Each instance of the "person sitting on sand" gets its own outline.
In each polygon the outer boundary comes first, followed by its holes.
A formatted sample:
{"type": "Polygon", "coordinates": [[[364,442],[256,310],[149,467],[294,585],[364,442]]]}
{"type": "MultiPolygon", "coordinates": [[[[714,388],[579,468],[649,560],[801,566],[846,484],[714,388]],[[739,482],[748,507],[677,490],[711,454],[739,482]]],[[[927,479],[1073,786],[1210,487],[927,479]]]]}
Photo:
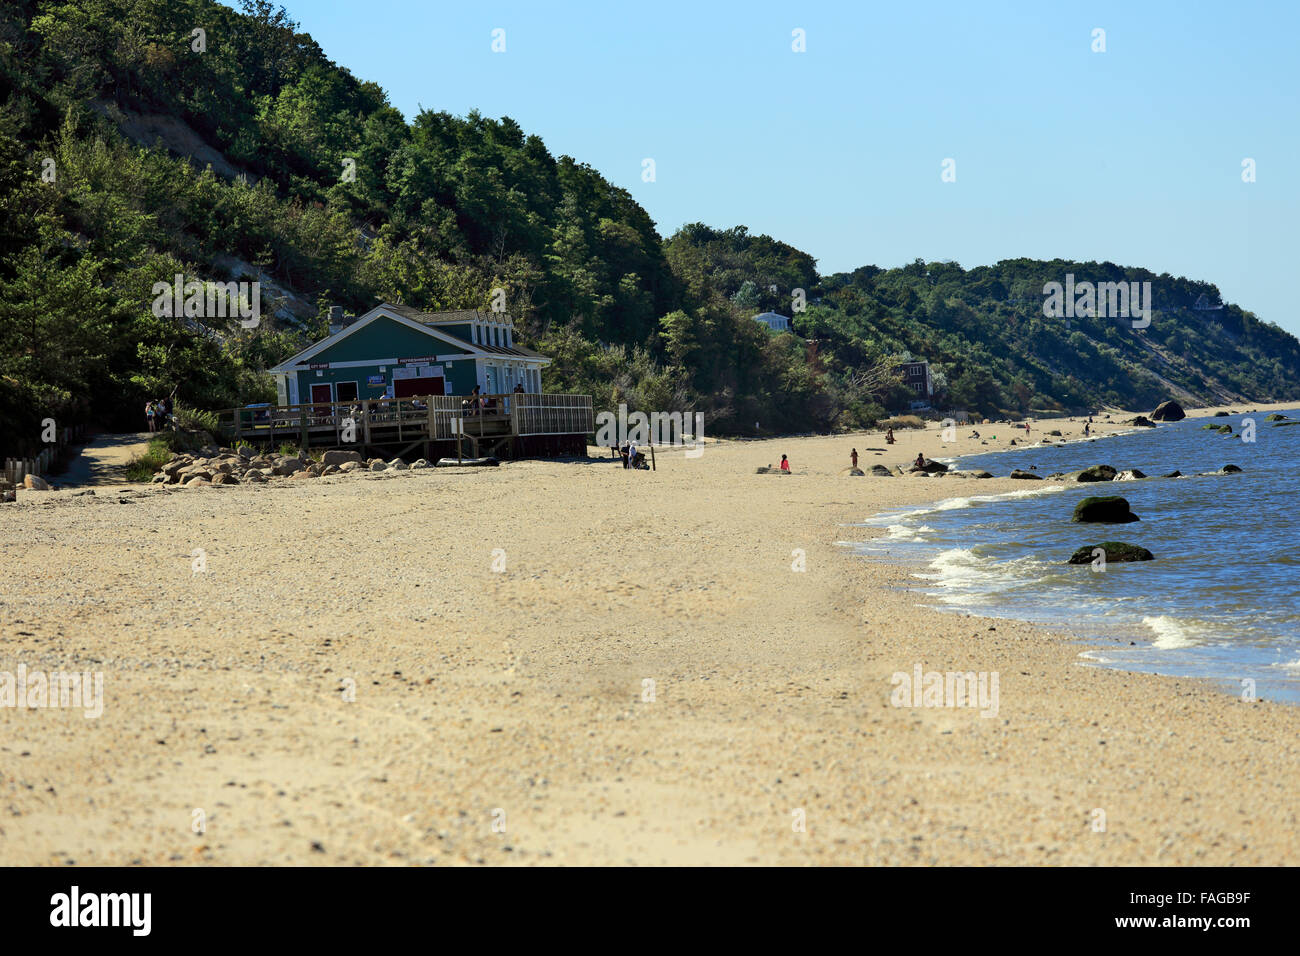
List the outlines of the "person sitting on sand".
{"type": "Polygon", "coordinates": [[[787,456],[783,454],[780,464],[780,470],[786,472],[790,472],[791,470],[789,462],[787,456]]]}
{"type": "Polygon", "coordinates": [[[972,430],[970,437],[972,439],[979,439],[980,435],[978,431],[972,430]]]}
{"type": "Polygon", "coordinates": [[[637,464],[638,449],[635,440],[633,439],[628,442],[628,453],[629,467],[635,469],[637,464]]]}
{"type": "Polygon", "coordinates": [[[894,435],[892,427],[888,428],[885,438],[886,443],[891,445],[895,442],[894,435]]]}
{"type": "Polygon", "coordinates": [[[858,466],[858,461],[859,457],[857,449],[853,448],[851,452],[851,466],[856,469],[858,466]]]}

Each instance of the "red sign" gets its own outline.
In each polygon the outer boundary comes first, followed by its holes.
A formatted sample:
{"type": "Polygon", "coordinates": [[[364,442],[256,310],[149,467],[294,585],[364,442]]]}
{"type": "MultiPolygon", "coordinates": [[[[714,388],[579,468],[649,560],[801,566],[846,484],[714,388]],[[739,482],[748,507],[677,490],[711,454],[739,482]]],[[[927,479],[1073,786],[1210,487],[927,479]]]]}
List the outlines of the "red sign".
{"type": "Polygon", "coordinates": [[[314,363],[309,365],[309,368],[313,370],[320,369],[327,369],[330,367],[330,363],[326,362],[327,363],[314,363]]]}

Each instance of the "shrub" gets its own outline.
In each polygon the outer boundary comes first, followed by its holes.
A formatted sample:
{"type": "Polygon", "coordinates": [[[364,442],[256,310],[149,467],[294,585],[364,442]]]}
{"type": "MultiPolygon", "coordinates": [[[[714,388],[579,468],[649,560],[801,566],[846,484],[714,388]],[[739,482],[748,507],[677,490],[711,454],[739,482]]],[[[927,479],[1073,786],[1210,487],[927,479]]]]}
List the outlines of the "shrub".
{"type": "Polygon", "coordinates": [[[924,423],[922,419],[915,415],[903,415],[892,417],[888,419],[878,422],[878,428],[885,429],[891,428],[896,429],[919,429],[924,427],[924,423]]]}

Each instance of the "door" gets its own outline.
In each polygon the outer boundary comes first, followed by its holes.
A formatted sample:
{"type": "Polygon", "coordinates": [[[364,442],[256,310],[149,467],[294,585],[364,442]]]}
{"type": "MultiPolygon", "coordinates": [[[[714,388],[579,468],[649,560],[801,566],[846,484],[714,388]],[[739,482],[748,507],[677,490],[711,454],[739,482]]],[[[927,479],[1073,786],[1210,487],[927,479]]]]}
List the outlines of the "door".
{"type": "Polygon", "coordinates": [[[319,418],[328,417],[330,413],[331,391],[331,385],[327,383],[323,384],[313,384],[311,386],[311,400],[314,404],[322,401],[325,405],[316,405],[312,413],[319,418]]]}
{"type": "Polygon", "coordinates": [[[445,379],[441,376],[395,379],[395,397],[400,398],[414,396],[445,395],[445,379]]]}
{"type": "Polygon", "coordinates": [[[352,382],[340,382],[336,383],[336,399],[338,403],[353,402],[358,398],[358,383],[354,381],[352,382]]]}

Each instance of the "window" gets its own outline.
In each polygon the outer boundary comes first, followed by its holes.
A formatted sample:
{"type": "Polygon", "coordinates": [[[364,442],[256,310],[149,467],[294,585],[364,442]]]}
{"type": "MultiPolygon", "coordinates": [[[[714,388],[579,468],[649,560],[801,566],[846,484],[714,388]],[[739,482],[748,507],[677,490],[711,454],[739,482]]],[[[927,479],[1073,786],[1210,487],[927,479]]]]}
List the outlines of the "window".
{"type": "Polygon", "coordinates": [[[355,401],[358,396],[358,383],[354,381],[349,382],[340,382],[336,383],[336,391],[337,401],[342,402],[348,402],[355,401]]]}

